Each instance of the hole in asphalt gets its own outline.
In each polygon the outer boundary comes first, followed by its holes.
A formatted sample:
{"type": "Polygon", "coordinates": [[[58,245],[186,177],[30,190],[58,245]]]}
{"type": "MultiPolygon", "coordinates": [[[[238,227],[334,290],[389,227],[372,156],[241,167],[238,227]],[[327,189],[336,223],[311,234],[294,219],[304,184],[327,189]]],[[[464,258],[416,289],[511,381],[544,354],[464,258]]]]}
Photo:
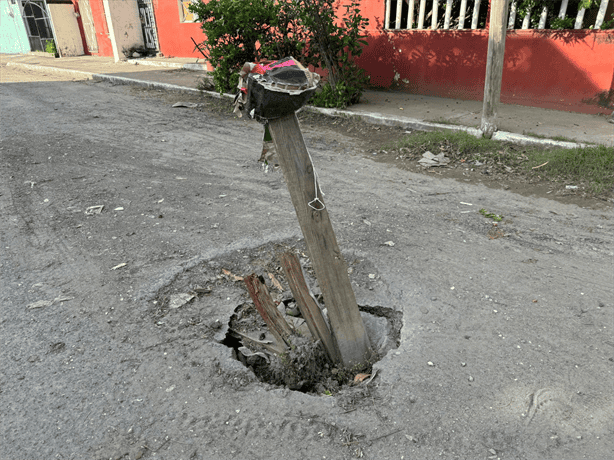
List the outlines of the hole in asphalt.
{"type": "Polygon", "coordinates": [[[294,298],[288,298],[280,303],[278,309],[298,333],[293,338],[291,349],[281,354],[274,353],[267,348],[276,342],[253,304],[249,302],[237,306],[228,324],[228,331],[221,343],[233,350],[233,357],[249,368],[260,381],[270,384],[306,393],[335,394],[345,386],[352,385],[357,374],[370,374],[372,365],[380,359],[390,350],[399,347],[402,314],[389,308],[366,306],[358,306],[375,355],[370,363],[363,369],[343,369],[334,365],[329,361],[321,344],[313,341],[306,324],[294,307],[294,298]]]}
{"type": "MultiPolygon", "coordinates": [[[[375,355],[364,369],[343,369],[330,362],[322,345],[313,341],[307,325],[301,316],[279,263],[280,253],[291,251],[299,257],[306,281],[326,318],[325,304],[309,259],[300,244],[293,243],[270,243],[254,248],[233,250],[219,257],[202,261],[176,274],[166,286],[156,291],[150,303],[149,313],[166,343],[189,337],[215,341],[231,348],[233,357],[251,371],[262,382],[306,393],[335,394],[354,385],[357,374],[371,374],[372,365],[400,344],[400,333],[402,325],[402,313],[391,308],[367,305],[358,307],[375,355]],[[273,351],[275,340],[253,304],[242,278],[255,272],[265,283],[279,311],[296,333],[292,335],[292,346],[286,351],[273,351]]],[[[346,257],[352,282],[364,290],[372,290],[382,284],[372,263],[364,258],[346,257]]],[[[359,383],[362,378],[366,384],[369,378],[362,375],[355,387],[364,389],[367,385],[359,383]]]]}

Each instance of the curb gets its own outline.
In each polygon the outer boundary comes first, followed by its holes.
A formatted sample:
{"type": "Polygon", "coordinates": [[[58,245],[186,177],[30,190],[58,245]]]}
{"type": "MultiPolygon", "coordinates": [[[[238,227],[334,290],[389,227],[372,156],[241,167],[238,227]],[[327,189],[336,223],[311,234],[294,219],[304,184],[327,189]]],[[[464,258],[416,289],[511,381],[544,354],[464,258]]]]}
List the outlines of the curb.
{"type": "Polygon", "coordinates": [[[157,67],[184,68],[183,69],[195,71],[207,71],[206,65],[194,63],[186,63],[184,64],[169,62],[149,61],[142,59],[129,59],[123,62],[134,65],[145,65],[157,67]]]}
{"type": "Polygon", "coordinates": [[[66,73],[83,77],[86,77],[86,79],[92,79],[92,73],[90,72],[68,69],[37,65],[31,64],[21,63],[9,61],[5,65],[10,66],[21,67],[26,69],[31,70],[42,72],[66,73]]]}
{"type": "Polygon", "coordinates": [[[199,93],[202,91],[195,88],[185,87],[177,85],[157,82],[152,82],[124,77],[102,74],[91,74],[92,80],[107,81],[117,84],[124,85],[131,85],[144,87],[152,89],[199,93]]]}
{"type": "Polygon", "coordinates": [[[492,139],[494,140],[505,141],[523,145],[536,145],[558,147],[570,149],[575,148],[583,148],[588,146],[589,144],[564,141],[559,141],[546,138],[542,139],[524,135],[502,131],[498,131],[493,134],[492,139]]]}
{"type": "Polygon", "coordinates": [[[367,112],[335,109],[331,109],[309,106],[304,109],[330,116],[347,117],[358,117],[364,121],[371,124],[396,127],[425,131],[438,130],[442,129],[454,131],[462,131],[467,133],[476,137],[482,137],[482,132],[475,128],[468,127],[457,125],[452,125],[428,122],[417,119],[406,117],[389,116],[374,112],[367,112]]]}
{"type": "MultiPolygon", "coordinates": [[[[425,131],[439,130],[462,131],[479,138],[483,137],[482,131],[476,128],[462,126],[428,122],[412,118],[384,115],[374,112],[366,112],[323,108],[307,106],[302,109],[329,116],[344,117],[358,117],[366,123],[425,131]]],[[[213,97],[220,98],[224,97],[233,98],[233,95],[225,94],[221,95],[216,92],[170,84],[135,79],[104,74],[99,74],[83,71],[21,63],[9,61],[6,65],[21,67],[35,71],[65,73],[86,77],[86,79],[101,80],[123,85],[135,85],[153,89],[159,89],[206,94],[213,97]]],[[[522,145],[536,145],[549,147],[574,148],[583,148],[588,144],[537,138],[510,132],[498,131],[493,134],[492,139],[502,141],[510,142],[522,145]]],[[[202,66],[198,64],[185,64],[181,67],[190,66],[202,66]]],[[[161,66],[174,67],[168,65],[169,63],[162,63],[161,66]]],[[[129,59],[130,64],[141,65],[143,63],[131,63],[129,59]]]]}
{"type": "MultiPolygon", "coordinates": [[[[37,65],[23,63],[7,62],[7,66],[14,66],[36,71],[62,73],[84,77],[89,80],[109,81],[116,84],[141,86],[153,89],[162,89],[175,91],[192,92],[201,93],[199,89],[157,82],[152,82],[130,78],[104,74],[98,74],[90,72],[37,65]]],[[[202,91],[214,97],[221,97],[218,93],[207,91],[202,91]]]]}
{"type": "MultiPolygon", "coordinates": [[[[334,109],[329,109],[309,106],[304,109],[330,116],[351,117],[358,117],[367,123],[379,125],[398,127],[423,131],[441,130],[456,131],[462,131],[481,139],[484,135],[480,129],[458,125],[454,125],[428,122],[416,119],[406,117],[388,116],[373,112],[368,112],[334,109]]],[[[534,145],[565,148],[569,149],[574,148],[584,148],[588,144],[539,138],[503,131],[498,131],[493,134],[492,139],[494,140],[510,142],[522,145],[534,145]]]]}

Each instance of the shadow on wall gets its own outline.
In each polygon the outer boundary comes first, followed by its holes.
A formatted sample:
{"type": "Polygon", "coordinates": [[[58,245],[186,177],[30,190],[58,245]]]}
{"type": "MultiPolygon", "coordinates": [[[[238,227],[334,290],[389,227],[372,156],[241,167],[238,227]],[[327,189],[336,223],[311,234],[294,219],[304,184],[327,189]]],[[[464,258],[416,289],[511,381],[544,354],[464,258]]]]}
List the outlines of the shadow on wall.
{"type": "MultiPolygon", "coordinates": [[[[612,104],[614,61],[614,39],[604,32],[583,31],[508,31],[504,66],[501,102],[588,113],[612,113],[612,104]]],[[[474,100],[482,100],[485,77],[488,31],[482,30],[428,31],[401,31],[381,32],[369,35],[368,43],[357,63],[371,76],[373,86],[432,96],[474,100]]]]}

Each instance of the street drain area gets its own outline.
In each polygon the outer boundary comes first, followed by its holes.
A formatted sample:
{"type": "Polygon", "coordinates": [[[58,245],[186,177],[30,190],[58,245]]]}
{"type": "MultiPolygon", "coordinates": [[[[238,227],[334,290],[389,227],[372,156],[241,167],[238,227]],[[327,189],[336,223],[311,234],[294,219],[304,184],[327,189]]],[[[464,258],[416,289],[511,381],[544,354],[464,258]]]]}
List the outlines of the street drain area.
{"type": "MultiPolygon", "coordinates": [[[[260,381],[306,393],[335,394],[345,386],[365,384],[371,376],[371,366],[392,349],[399,348],[402,323],[402,313],[393,309],[377,306],[358,306],[373,352],[373,357],[364,369],[345,369],[334,365],[329,359],[322,342],[314,340],[297,304],[279,262],[280,254],[291,252],[297,256],[311,296],[320,308],[327,324],[328,318],[324,300],[305,250],[299,243],[270,243],[256,248],[236,249],[214,258],[194,262],[177,274],[151,299],[149,313],[155,325],[168,341],[191,339],[215,341],[229,347],[234,358],[252,371],[260,381]],[[248,292],[244,279],[254,273],[266,287],[280,315],[288,324],[292,332],[290,346],[280,349],[275,337],[257,310],[248,292]]],[[[380,282],[374,267],[368,260],[345,256],[352,284],[359,288],[373,290],[380,282]]]]}

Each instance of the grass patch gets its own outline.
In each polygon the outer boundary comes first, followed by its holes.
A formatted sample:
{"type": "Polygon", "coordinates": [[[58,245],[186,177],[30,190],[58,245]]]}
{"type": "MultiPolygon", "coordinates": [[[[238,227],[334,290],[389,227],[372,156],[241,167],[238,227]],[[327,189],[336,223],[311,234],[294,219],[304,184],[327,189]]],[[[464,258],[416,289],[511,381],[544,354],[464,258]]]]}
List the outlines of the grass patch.
{"type": "Polygon", "coordinates": [[[397,159],[418,160],[424,152],[430,151],[436,155],[442,152],[451,160],[450,166],[461,165],[483,168],[493,174],[511,174],[523,176],[527,179],[536,179],[578,185],[591,195],[611,194],[614,187],[614,149],[610,147],[596,146],[568,149],[552,147],[526,146],[483,138],[476,138],[466,132],[438,131],[413,133],[387,145],[388,149],[397,152],[397,159]]]}
{"type": "Polygon", "coordinates": [[[583,183],[588,184],[594,194],[600,194],[614,187],[614,148],[601,146],[570,149],[555,148],[540,150],[534,150],[529,157],[528,167],[534,167],[547,162],[545,166],[538,168],[544,172],[550,180],[583,183]]]}

